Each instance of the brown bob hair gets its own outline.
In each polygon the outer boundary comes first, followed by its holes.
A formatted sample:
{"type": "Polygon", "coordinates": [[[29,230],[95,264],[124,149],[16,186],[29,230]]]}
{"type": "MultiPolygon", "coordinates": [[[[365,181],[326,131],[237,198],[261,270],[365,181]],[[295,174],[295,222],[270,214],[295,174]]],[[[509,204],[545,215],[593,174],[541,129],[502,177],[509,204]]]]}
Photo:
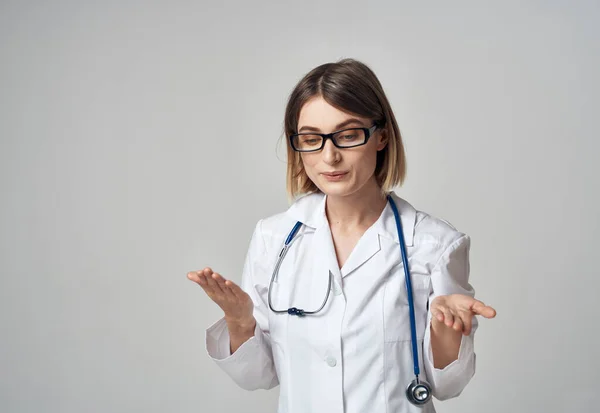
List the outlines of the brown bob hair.
{"type": "Polygon", "coordinates": [[[287,171],[286,186],[288,197],[293,200],[302,195],[320,191],[305,172],[300,154],[292,149],[289,138],[293,134],[297,132],[299,114],[305,103],[315,97],[322,97],[327,103],[347,113],[371,119],[388,140],[385,148],[378,152],[374,175],[384,194],[389,193],[393,188],[402,184],[406,174],[406,162],[404,148],[398,125],[389,102],[375,73],[365,64],[354,59],[347,58],[334,63],[323,64],[313,69],[300,80],[289,96],[285,111],[284,128],[287,144],[287,171]]]}

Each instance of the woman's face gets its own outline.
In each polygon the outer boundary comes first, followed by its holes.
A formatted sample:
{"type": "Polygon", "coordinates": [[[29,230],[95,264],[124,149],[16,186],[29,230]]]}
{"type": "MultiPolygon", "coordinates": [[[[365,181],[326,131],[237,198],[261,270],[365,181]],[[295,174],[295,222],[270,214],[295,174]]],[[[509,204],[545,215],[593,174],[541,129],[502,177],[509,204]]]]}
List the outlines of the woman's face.
{"type": "MultiPolygon", "coordinates": [[[[377,185],[374,176],[378,151],[383,149],[386,144],[379,129],[377,129],[365,145],[349,148],[337,148],[329,138],[321,151],[301,153],[301,157],[306,173],[314,184],[324,193],[329,196],[346,196],[356,193],[366,185],[377,185]]],[[[298,133],[307,132],[329,133],[344,129],[356,127],[364,127],[369,128],[373,125],[370,119],[359,117],[342,111],[327,103],[321,96],[309,100],[301,109],[298,122],[298,133]]]]}

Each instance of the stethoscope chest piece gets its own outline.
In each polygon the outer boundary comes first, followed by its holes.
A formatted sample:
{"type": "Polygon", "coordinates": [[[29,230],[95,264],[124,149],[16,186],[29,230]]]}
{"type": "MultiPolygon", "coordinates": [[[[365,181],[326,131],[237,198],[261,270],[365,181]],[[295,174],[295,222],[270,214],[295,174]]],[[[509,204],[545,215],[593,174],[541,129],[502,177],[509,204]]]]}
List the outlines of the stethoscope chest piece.
{"type": "Polygon", "coordinates": [[[431,393],[431,389],[429,384],[421,380],[414,379],[408,386],[406,390],[406,395],[409,401],[413,404],[419,406],[423,405],[430,401],[432,396],[431,393]]]}

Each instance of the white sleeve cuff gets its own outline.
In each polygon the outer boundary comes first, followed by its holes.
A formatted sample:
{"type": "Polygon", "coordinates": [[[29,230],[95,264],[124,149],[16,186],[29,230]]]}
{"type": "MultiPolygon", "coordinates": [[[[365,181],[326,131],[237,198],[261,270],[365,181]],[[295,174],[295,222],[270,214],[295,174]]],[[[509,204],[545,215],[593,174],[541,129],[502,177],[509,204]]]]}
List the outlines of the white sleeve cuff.
{"type": "MultiPolygon", "coordinates": [[[[428,380],[432,386],[433,393],[439,400],[443,400],[458,396],[471,379],[475,372],[474,335],[477,326],[475,321],[470,335],[466,336],[462,335],[457,359],[452,362],[442,369],[436,368],[434,366],[431,342],[431,325],[428,321],[424,339],[424,362],[428,380]]],[[[429,321],[432,318],[430,314],[429,321]]]]}
{"type": "Polygon", "coordinates": [[[253,337],[251,337],[238,348],[234,354],[231,354],[230,339],[229,331],[224,317],[223,317],[206,329],[206,347],[208,355],[216,362],[236,359],[243,356],[249,348],[260,346],[261,338],[260,329],[258,323],[256,323],[253,337]]]}

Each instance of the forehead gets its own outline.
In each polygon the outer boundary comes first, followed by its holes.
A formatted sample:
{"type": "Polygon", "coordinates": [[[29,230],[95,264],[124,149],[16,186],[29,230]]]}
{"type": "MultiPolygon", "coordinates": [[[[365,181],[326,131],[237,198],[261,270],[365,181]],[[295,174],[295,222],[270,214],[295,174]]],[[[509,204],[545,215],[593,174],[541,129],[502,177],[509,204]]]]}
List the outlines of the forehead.
{"type": "Polygon", "coordinates": [[[303,127],[306,126],[314,127],[323,131],[333,131],[341,123],[352,118],[358,119],[365,125],[368,119],[341,110],[327,103],[322,97],[318,96],[310,99],[301,108],[298,120],[298,130],[303,127]]]}

